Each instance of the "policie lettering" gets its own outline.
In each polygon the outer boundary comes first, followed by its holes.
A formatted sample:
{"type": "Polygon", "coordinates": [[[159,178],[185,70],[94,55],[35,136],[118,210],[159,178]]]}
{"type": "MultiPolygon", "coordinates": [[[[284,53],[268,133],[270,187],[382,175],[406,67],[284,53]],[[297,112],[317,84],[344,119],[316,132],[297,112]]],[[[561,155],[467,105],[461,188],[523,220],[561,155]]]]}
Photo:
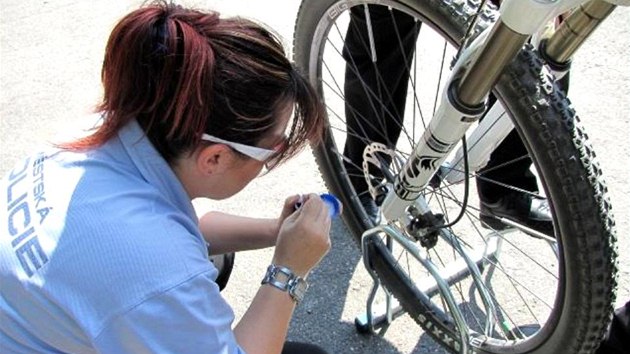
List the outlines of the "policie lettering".
{"type": "Polygon", "coordinates": [[[30,159],[26,159],[23,166],[15,169],[10,173],[7,188],[8,232],[12,239],[11,244],[16,256],[26,274],[30,277],[48,262],[48,258],[42,248],[35,231],[32,211],[39,213],[41,225],[51,209],[47,207],[40,208],[40,203],[45,202],[43,178],[43,162],[46,156],[40,155],[33,164],[33,188],[34,202],[29,203],[27,199],[29,183],[26,179],[28,167],[30,166],[30,159]]]}

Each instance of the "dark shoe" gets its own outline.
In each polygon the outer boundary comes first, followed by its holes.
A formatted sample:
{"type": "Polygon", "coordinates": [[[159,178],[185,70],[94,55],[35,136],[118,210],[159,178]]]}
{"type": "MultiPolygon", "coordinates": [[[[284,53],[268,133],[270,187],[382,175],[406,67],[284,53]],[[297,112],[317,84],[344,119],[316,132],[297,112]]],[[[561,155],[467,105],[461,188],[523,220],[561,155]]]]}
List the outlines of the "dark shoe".
{"type": "Polygon", "coordinates": [[[505,218],[547,235],[553,237],[554,233],[553,224],[548,202],[546,199],[536,197],[525,193],[514,192],[506,195],[495,203],[480,202],[480,219],[484,227],[496,230],[504,230],[510,226],[503,223],[498,219],[505,218]]]}
{"type": "Polygon", "coordinates": [[[373,198],[368,194],[359,197],[359,200],[370,220],[376,225],[380,224],[381,218],[380,208],[377,205],[373,198]]]}

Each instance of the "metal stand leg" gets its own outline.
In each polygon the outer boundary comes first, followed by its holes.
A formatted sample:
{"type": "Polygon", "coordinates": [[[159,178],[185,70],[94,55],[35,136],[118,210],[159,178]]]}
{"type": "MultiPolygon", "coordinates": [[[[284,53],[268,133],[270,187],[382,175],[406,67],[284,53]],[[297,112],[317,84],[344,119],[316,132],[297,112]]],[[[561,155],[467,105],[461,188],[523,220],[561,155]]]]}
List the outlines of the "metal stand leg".
{"type": "MultiPolygon", "coordinates": [[[[370,265],[370,256],[366,248],[364,243],[362,246],[364,265],[373,281],[373,285],[367,300],[366,308],[366,312],[355,317],[355,326],[360,333],[375,333],[377,329],[385,328],[396,318],[405,313],[402,308],[393,297],[381,284],[376,274],[370,265]],[[385,294],[385,304],[375,304],[376,295],[380,287],[385,294]]],[[[387,245],[391,250],[392,244],[391,237],[387,237],[387,245]]]]}

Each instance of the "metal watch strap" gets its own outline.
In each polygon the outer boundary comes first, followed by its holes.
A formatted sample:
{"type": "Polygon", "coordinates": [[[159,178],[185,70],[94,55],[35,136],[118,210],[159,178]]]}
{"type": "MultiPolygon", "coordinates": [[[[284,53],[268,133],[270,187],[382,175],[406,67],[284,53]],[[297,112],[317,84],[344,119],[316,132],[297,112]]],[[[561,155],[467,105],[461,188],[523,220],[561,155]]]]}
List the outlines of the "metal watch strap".
{"type": "Polygon", "coordinates": [[[267,269],[265,276],[260,284],[268,284],[282,291],[286,291],[297,304],[302,300],[308,288],[307,282],[302,278],[296,275],[288,268],[271,264],[267,269]]]}

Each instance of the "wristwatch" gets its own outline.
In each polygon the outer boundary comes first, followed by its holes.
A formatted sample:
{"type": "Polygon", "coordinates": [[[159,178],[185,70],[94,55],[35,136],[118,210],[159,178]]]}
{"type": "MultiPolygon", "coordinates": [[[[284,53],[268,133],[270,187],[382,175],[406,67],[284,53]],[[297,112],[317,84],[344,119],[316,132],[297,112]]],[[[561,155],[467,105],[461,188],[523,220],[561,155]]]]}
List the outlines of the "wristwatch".
{"type": "Polygon", "coordinates": [[[296,275],[288,268],[271,264],[267,269],[265,276],[260,284],[268,284],[288,293],[295,302],[298,303],[303,299],[308,287],[308,283],[302,278],[296,275]]]}

